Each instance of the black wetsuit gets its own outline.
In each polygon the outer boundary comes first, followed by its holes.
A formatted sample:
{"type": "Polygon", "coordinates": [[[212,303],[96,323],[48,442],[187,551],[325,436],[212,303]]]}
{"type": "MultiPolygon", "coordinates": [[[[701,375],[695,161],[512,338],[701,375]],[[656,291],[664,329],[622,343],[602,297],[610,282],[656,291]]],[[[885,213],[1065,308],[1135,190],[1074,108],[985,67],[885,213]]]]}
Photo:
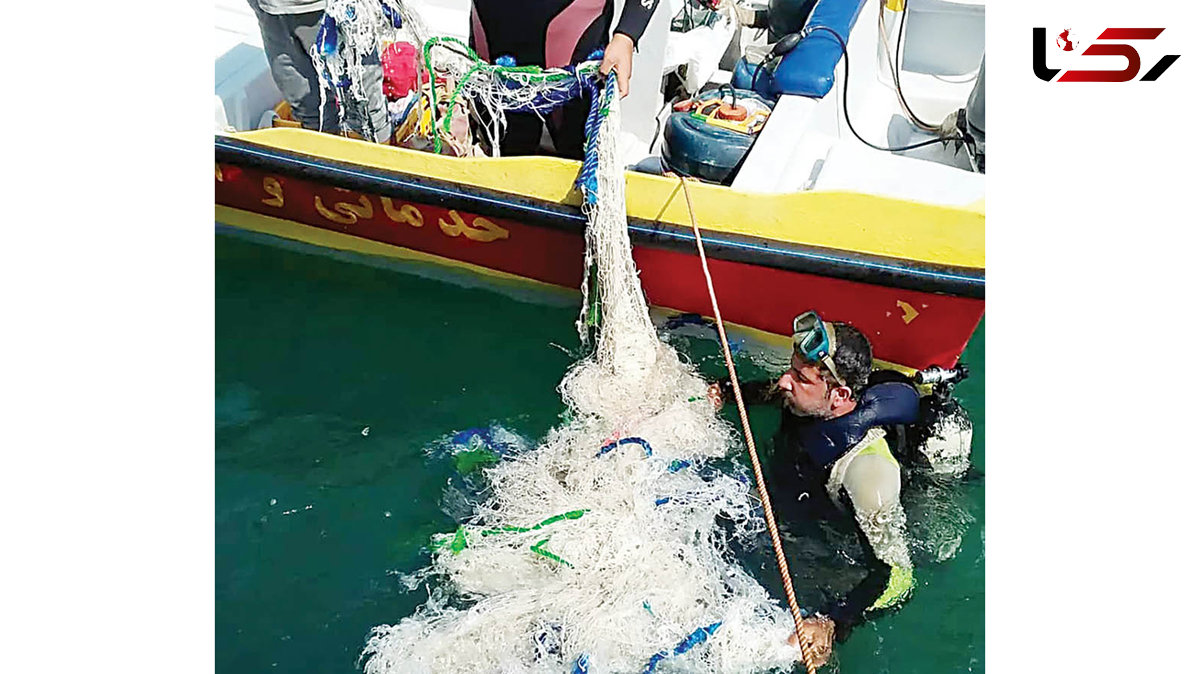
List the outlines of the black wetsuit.
{"type": "MultiPolygon", "coordinates": [[[[827,490],[832,464],[863,437],[871,427],[888,428],[888,444],[895,448],[899,438],[893,424],[916,422],[919,402],[919,393],[894,373],[879,372],[873,375],[871,383],[861,395],[857,414],[826,421],[808,417],[799,417],[785,408],[781,410],[781,424],[774,438],[774,451],[768,466],[770,498],[780,520],[800,526],[820,520],[838,522],[852,526],[860,542],[867,576],[848,593],[816,609],[835,620],[837,640],[844,641],[853,627],[863,622],[869,609],[884,595],[892,573],[892,567],[877,556],[876,551],[855,520],[853,506],[845,490],[840,491],[837,504],[827,490]]],[[[774,381],[741,383],[742,394],[746,404],[784,404],[774,381]]],[[[728,380],[722,383],[722,398],[727,401],[734,399],[728,380]]]]}
{"type": "MultiPolygon", "coordinates": [[[[608,31],[614,15],[614,0],[472,0],[470,45],[483,59],[493,63],[499,56],[512,56],[518,64],[554,68],[585,61],[593,51],[604,49],[608,43],[608,31]]],[[[582,159],[584,143],[583,127],[588,108],[587,100],[575,100],[550,114],[548,118],[550,132],[559,153],[572,158],[582,159]]],[[[541,138],[542,120],[532,113],[509,113],[506,132],[501,141],[501,154],[508,156],[536,153],[541,138]]],[[[658,0],[627,0],[614,32],[626,34],[637,44],[658,4],[658,0]]]]}

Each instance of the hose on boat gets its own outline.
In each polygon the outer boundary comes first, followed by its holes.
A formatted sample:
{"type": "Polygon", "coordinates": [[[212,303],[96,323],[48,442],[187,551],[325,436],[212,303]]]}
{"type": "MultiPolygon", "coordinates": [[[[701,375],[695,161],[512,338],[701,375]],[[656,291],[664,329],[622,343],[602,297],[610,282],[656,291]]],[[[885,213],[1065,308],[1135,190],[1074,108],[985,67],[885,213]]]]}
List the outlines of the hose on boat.
{"type": "Polygon", "coordinates": [[[900,11],[900,18],[894,60],[887,38],[884,19],[885,15],[886,0],[880,0],[878,22],[880,33],[880,39],[883,43],[883,50],[887,58],[890,73],[892,77],[899,103],[909,120],[924,131],[935,133],[940,132],[940,127],[921,120],[911,108],[903,94],[899,76],[901,51],[903,43],[903,35],[908,6],[907,2],[903,3],[900,11]]]}
{"type": "Polygon", "coordinates": [[[879,146],[867,140],[857,132],[851,121],[848,108],[849,58],[846,42],[836,30],[824,25],[811,25],[805,27],[801,33],[802,36],[806,37],[817,31],[826,31],[835,38],[839,45],[845,65],[843,79],[843,111],[847,125],[853,135],[863,143],[877,150],[889,152],[898,152],[910,150],[938,143],[944,143],[959,140],[958,136],[945,137],[941,136],[906,146],[894,147],[879,146]]]}
{"type": "Polygon", "coordinates": [[[796,599],[789,569],[785,557],[747,415],[729,345],[709,269],[701,235],[696,220],[686,179],[680,175],[680,181],[685,198],[692,227],[714,314],[715,323],[718,330],[726,366],[729,374],[755,479],[758,494],[763,506],[764,514],[789,607],[796,627],[796,633],[805,667],[809,674],[815,674],[817,668],[811,642],[801,636],[803,615],[796,599]]]}

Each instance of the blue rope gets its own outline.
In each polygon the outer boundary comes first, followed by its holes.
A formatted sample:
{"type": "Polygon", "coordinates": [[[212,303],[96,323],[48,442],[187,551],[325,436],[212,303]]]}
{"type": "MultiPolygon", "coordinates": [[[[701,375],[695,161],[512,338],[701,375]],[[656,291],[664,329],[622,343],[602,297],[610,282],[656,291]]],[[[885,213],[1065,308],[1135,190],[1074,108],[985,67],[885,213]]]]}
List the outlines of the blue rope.
{"type": "MultiPolygon", "coordinates": [[[[512,109],[517,112],[529,112],[545,115],[573,100],[583,97],[586,77],[580,77],[577,72],[578,64],[569,64],[562,68],[575,77],[562,79],[562,83],[541,93],[528,103],[512,109]]],[[[501,71],[496,74],[508,89],[518,89],[525,85],[520,79],[501,71]]],[[[506,67],[514,67],[518,65],[514,57],[510,55],[501,55],[494,60],[496,65],[506,67]]],[[[603,50],[594,50],[584,61],[594,61],[603,58],[603,50]]]]}
{"type": "MultiPolygon", "coordinates": [[[[569,79],[564,79],[556,87],[545,90],[529,102],[513,109],[517,112],[530,112],[545,115],[575,99],[582,97],[584,88],[576,71],[576,65],[568,65],[563,69],[575,76],[569,79]]],[[[500,73],[500,77],[504,84],[511,89],[519,88],[524,85],[513,78],[500,73]]]]}
{"type": "Polygon", "coordinates": [[[386,2],[381,2],[381,8],[384,15],[396,30],[403,28],[403,20],[399,11],[391,6],[386,2]]]}
{"type": "MultiPolygon", "coordinates": [[[[583,88],[576,73],[578,64],[571,64],[562,68],[575,77],[564,78],[553,87],[545,90],[526,103],[512,109],[510,111],[545,115],[573,100],[583,96],[583,88]]],[[[507,89],[514,90],[524,87],[524,82],[514,74],[498,71],[495,76],[507,89]]],[[[494,60],[495,65],[514,69],[518,64],[512,55],[501,55],[494,60]]]]}
{"type": "Polygon", "coordinates": [[[590,80],[584,80],[584,84],[587,88],[591,97],[588,117],[585,124],[586,143],[583,164],[575,186],[583,193],[585,203],[592,206],[597,202],[598,182],[598,138],[600,125],[608,112],[608,102],[615,99],[617,88],[616,71],[611,69],[606,79],[603,95],[596,83],[590,80]]]}
{"type": "Polygon", "coordinates": [[[597,176],[599,161],[597,147],[598,134],[601,121],[600,112],[600,94],[596,83],[590,79],[583,79],[583,84],[588,90],[590,98],[589,111],[585,124],[585,144],[584,159],[575,185],[583,194],[585,203],[592,206],[597,202],[598,180],[597,176]]]}
{"type": "Polygon", "coordinates": [[[647,441],[638,437],[631,437],[618,440],[605,445],[601,448],[596,456],[597,458],[616,448],[621,445],[630,444],[637,444],[643,447],[647,456],[652,456],[652,451],[651,447],[647,441]]]}
{"type": "Polygon", "coordinates": [[[496,438],[491,428],[476,428],[466,429],[455,434],[450,441],[451,445],[470,446],[474,438],[478,438],[483,447],[498,455],[503,455],[515,452],[518,448],[509,443],[496,438]]]}
{"type": "MultiPolygon", "coordinates": [[[[617,93],[617,75],[615,69],[610,71],[607,77],[606,84],[605,101],[609,101],[613,100],[617,93]]],[[[607,113],[607,105],[602,112],[605,116],[607,113]]]]}
{"type": "Polygon", "coordinates": [[[650,674],[655,671],[660,661],[669,657],[680,655],[687,652],[695,646],[707,640],[711,635],[715,633],[722,623],[719,621],[710,625],[699,628],[674,647],[673,651],[661,651],[652,656],[642,674],[650,674]]]}
{"type": "Polygon", "coordinates": [[[691,462],[687,460],[681,460],[677,459],[672,461],[668,468],[668,472],[673,473],[691,466],[691,462]]]}
{"type": "MultiPolygon", "coordinates": [[[[592,205],[596,204],[598,187],[598,163],[597,140],[601,121],[607,113],[607,106],[601,107],[602,101],[610,100],[616,85],[615,71],[610,71],[603,96],[592,76],[580,74],[577,69],[579,64],[571,64],[562,68],[574,77],[564,77],[561,81],[539,93],[530,101],[512,109],[516,112],[546,115],[587,93],[589,97],[589,111],[585,125],[585,158],[574,186],[583,192],[585,203],[592,205]]],[[[517,89],[526,86],[517,75],[500,72],[496,73],[498,80],[508,89],[517,89]]],[[[501,55],[494,60],[495,65],[511,68],[518,66],[515,58],[510,55],[501,55]]],[[[604,55],[604,49],[595,49],[584,61],[601,60],[604,55]]]]}
{"type": "Polygon", "coordinates": [[[320,55],[326,58],[331,57],[336,53],[338,42],[338,35],[336,21],[332,15],[324,13],[319,23],[317,35],[315,41],[320,55]]]}
{"type": "Polygon", "coordinates": [[[571,674],[588,674],[589,664],[589,657],[587,653],[580,655],[573,668],[571,674]]]}

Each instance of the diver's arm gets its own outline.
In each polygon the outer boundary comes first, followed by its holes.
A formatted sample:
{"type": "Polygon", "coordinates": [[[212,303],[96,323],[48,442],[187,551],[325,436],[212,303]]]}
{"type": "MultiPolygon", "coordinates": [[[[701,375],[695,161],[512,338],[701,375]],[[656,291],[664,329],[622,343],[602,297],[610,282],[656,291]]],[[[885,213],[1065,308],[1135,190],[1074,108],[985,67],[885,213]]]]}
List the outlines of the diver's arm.
{"type": "Polygon", "coordinates": [[[845,639],[853,627],[863,622],[874,611],[897,606],[906,599],[914,584],[912,566],[907,544],[904,512],[900,503],[900,477],[898,465],[887,454],[864,454],[855,458],[848,469],[843,483],[853,506],[861,540],[868,555],[868,576],[845,596],[828,607],[825,612],[835,621],[835,636],[840,641],[845,639]]]}
{"type": "Polygon", "coordinates": [[[660,0],[625,0],[621,15],[613,32],[627,35],[636,46],[644,32],[660,0]]]}
{"type": "Polygon", "coordinates": [[[835,638],[840,642],[844,641],[849,635],[852,629],[869,618],[871,611],[897,605],[902,601],[913,582],[911,568],[891,567],[877,558],[871,550],[867,566],[869,574],[848,593],[825,607],[819,612],[829,616],[835,622],[835,638]],[[889,591],[894,583],[896,591],[889,591]],[[896,581],[892,580],[892,575],[896,575],[896,581]]]}
{"type": "MultiPolygon", "coordinates": [[[[738,381],[743,400],[747,405],[758,404],[768,404],[777,403],[782,400],[775,380],[758,380],[754,381],[738,381]]],[[[720,390],[720,395],[722,402],[731,402],[735,400],[732,384],[730,378],[724,378],[716,382],[720,390]]]]}

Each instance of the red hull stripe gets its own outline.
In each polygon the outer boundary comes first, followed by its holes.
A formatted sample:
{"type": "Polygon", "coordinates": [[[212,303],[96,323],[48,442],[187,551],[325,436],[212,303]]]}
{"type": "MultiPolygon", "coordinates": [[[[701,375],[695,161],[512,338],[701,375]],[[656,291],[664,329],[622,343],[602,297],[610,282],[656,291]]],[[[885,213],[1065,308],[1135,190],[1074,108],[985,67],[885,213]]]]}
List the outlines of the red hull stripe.
{"type": "MultiPolygon", "coordinates": [[[[217,160],[292,175],[312,182],[422,203],[431,203],[492,217],[505,217],[529,224],[558,229],[579,237],[587,221],[577,207],[565,204],[533,200],[470,185],[375,169],[263,147],[237,139],[217,137],[217,160]]],[[[712,257],[787,270],[885,286],[982,299],[984,295],[983,269],[933,264],[721,232],[709,232],[704,235],[712,257]]],[[[693,244],[690,228],[666,222],[629,218],[629,229],[634,242],[692,253],[693,244]]]]}
{"type": "MultiPolygon", "coordinates": [[[[344,189],[307,179],[254,168],[223,165],[216,186],[216,203],[246,211],[267,215],[407,249],[424,252],[565,287],[578,288],[582,280],[583,248],[582,231],[536,225],[514,219],[468,211],[437,204],[344,189]]],[[[793,315],[814,308],[830,319],[852,322],[871,338],[877,358],[907,366],[954,365],[983,314],[984,300],[860,282],[756,264],[752,261],[712,258],[710,262],[716,290],[728,321],[781,335],[787,335],[793,315]]],[[[635,240],[634,254],[649,301],[657,306],[705,315],[711,312],[701,268],[693,249],[674,244],[669,247],[635,240]]]]}

